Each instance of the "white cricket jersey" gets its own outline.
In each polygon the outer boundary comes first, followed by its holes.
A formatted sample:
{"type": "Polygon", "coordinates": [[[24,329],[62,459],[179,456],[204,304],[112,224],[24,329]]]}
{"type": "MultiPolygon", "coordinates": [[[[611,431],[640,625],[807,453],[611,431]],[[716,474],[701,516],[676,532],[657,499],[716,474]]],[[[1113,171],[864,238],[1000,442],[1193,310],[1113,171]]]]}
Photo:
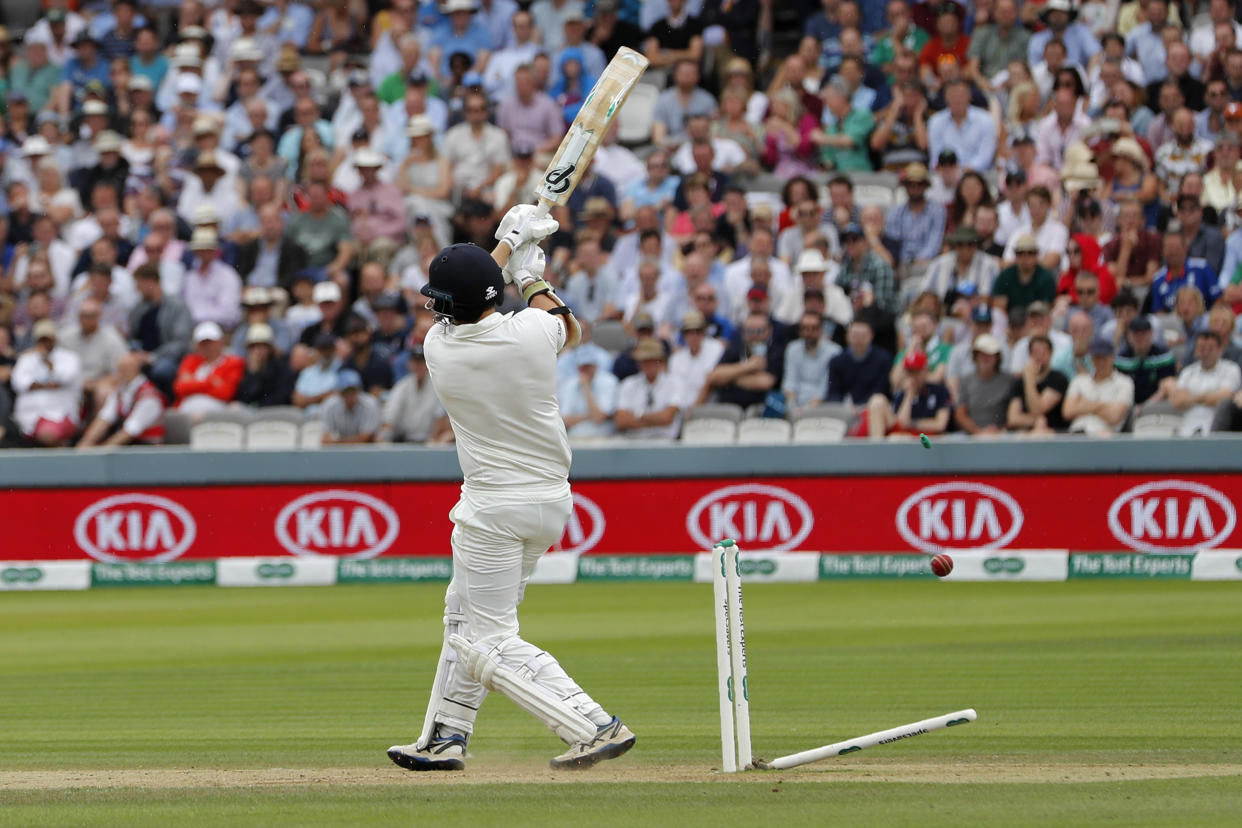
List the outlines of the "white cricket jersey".
{"type": "Polygon", "coordinates": [[[537,308],[508,314],[492,313],[476,323],[463,325],[436,324],[426,336],[424,346],[429,373],[438,398],[451,421],[464,480],[463,490],[496,498],[529,501],[552,500],[568,496],[571,452],[556,397],[557,355],[566,342],[565,328],[555,316],[537,308]]]}

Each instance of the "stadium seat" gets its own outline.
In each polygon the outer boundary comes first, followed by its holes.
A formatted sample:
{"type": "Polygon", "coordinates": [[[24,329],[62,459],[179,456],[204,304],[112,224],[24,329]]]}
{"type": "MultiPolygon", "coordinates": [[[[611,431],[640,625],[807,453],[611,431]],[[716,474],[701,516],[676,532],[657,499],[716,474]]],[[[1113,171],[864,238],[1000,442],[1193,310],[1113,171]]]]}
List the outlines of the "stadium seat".
{"type": "Polygon", "coordinates": [[[617,114],[617,140],[624,145],[636,145],[649,143],[651,137],[656,101],[660,93],[659,88],[649,83],[638,83],[631,90],[625,104],[617,114]]]}
{"type": "Polygon", "coordinates": [[[737,428],[736,421],[710,417],[703,417],[686,421],[682,428],[681,440],[683,444],[694,445],[721,445],[735,443],[737,428]]]}
{"type": "Polygon", "coordinates": [[[285,416],[270,416],[263,414],[246,426],[246,444],[248,449],[291,450],[299,447],[301,419],[300,415],[295,415],[296,419],[285,416]]]}
{"type": "Polygon", "coordinates": [[[793,430],[793,442],[801,444],[832,443],[839,442],[846,436],[854,414],[850,406],[840,403],[822,403],[805,410],[795,424],[793,430]]]}
{"type": "Polygon", "coordinates": [[[856,184],[854,191],[855,203],[859,208],[876,205],[887,211],[893,205],[895,198],[895,192],[892,188],[876,184],[856,184]]]}
{"type": "Polygon", "coordinates": [[[238,450],[243,448],[245,444],[246,425],[239,422],[221,419],[208,419],[193,425],[190,430],[190,446],[192,450],[238,450]]]}
{"type": "Polygon", "coordinates": [[[166,409],[163,416],[164,438],[164,445],[187,445],[190,441],[190,432],[191,426],[189,417],[177,409],[166,409]]]}
{"type": "Polygon", "coordinates": [[[717,419],[736,424],[743,419],[743,409],[739,406],[727,403],[707,403],[702,405],[693,407],[687,410],[684,418],[689,422],[697,419],[717,419]]]}
{"type": "Polygon", "coordinates": [[[1177,434],[1182,421],[1183,415],[1166,401],[1143,404],[1140,412],[1134,420],[1133,431],[1135,437],[1148,438],[1163,438],[1172,437],[1177,434]]]}
{"type": "Polygon", "coordinates": [[[792,431],[792,425],[786,420],[774,418],[744,419],[738,427],[737,438],[738,444],[747,445],[771,445],[789,443],[792,431]]]}
{"type": "Polygon", "coordinates": [[[302,449],[318,449],[322,448],[322,441],[324,428],[321,420],[316,418],[305,421],[300,427],[299,446],[302,449]]]}
{"type": "Polygon", "coordinates": [[[591,330],[591,341],[603,349],[615,354],[624,350],[631,343],[631,338],[621,321],[609,320],[597,323],[591,330]]]}

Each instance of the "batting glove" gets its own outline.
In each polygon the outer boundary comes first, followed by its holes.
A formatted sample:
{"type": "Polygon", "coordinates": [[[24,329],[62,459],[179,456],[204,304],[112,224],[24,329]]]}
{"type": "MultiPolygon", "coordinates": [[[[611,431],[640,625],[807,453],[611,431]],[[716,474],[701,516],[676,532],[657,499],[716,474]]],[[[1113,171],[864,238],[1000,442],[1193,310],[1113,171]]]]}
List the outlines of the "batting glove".
{"type": "Polygon", "coordinates": [[[538,208],[533,205],[522,205],[513,206],[506,214],[496,232],[495,236],[500,242],[508,245],[514,251],[527,242],[539,242],[551,235],[559,229],[559,223],[552,217],[545,215],[541,217],[536,215],[538,208]]]}

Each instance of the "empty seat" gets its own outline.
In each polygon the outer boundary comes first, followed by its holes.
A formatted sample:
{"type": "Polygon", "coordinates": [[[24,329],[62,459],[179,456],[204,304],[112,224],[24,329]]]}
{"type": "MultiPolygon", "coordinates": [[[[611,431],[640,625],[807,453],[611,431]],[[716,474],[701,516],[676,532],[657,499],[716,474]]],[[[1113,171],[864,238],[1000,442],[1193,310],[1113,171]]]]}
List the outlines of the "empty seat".
{"type": "Polygon", "coordinates": [[[286,420],[261,418],[251,422],[246,428],[246,445],[248,449],[291,450],[299,447],[300,439],[300,424],[286,420]]]}
{"type": "Polygon", "coordinates": [[[721,445],[734,443],[736,438],[737,426],[735,421],[725,419],[706,417],[686,421],[683,426],[681,438],[682,444],[699,445],[721,445]]]}
{"type": "Polygon", "coordinates": [[[316,418],[305,421],[300,428],[299,443],[299,447],[303,449],[318,449],[322,447],[322,441],[324,429],[322,421],[316,418]]]}
{"type": "Polygon", "coordinates": [[[189,417],[179,410],[173,409],[165,409],[163,416],[164,438],[164,445],[187,445],[190,441],[190,435],[191,425],[189,417]]]}
{"type": "Polygon", "coordinates": [[[734,423],[740,422],[743,417],[743,409],[739,406],[727,403],[707,403],[688,409],[685,414],[685,418],[689,421],[697,419],[719,419],[734,423]]]}
{"type": "Polygon", "coordinates": [[[238,450],[244,447],[246,427],[242,423],[222,420],[206,420],[193,425],[190,429],[189,443],[192,450],[238,450]]]}
{"type": "Polygon", "coordinates": [[[861,184],[855,186],[854,195],[855,204],[860,208],[870,206],[878,206],[886,211],[893,206],[895,199],[895,193],[893,188],[875,184],[861,184]]]}
{"type": "Polygon", "coordinates": [[[1161,401],[1144,404],[1134,420],[1133,432],[1136,437],[1155,438],[1173,437],[1177,434],[1182,422],[1183,414],[1166,401],[1161,401]]]}
{"type": "Polygon", "coordinates": [[[774,418],[744,419],[738,427],[737,440],[738,444],[755,445],[768,445],[789,443],[792,431],[791,424],[786,420],[774,418]]]}
{"type": "Polygon", "coordinates": [[[795,423],[793,429],[793,442],[800,444],[822,444],[839,442],[846,436],[848,429],[848,423],[843,420],[827,417],[817,417],[815,418],[804,418],[795,423]]]}

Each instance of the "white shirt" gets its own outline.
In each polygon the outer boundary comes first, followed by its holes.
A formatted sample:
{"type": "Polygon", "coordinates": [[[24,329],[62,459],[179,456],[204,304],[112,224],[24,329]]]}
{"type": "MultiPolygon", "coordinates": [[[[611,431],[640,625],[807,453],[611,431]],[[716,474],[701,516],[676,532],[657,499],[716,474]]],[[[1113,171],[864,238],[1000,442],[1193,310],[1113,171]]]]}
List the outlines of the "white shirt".
{"type": "MultiPolygon", "coordinates": [[[[751,273],[752,257],[748,256],[727,266],[725,270],[723,283],[725,294],[722,304],[730,308],[745,307],[746,295],[752,284],[751,273]]],[[[771,276],[768,291],[774,308],[779,304],[778,299],[794,289],[793,279],[789,265],[777,258],[771,256],[768,260],[771,276]]]]}
{"type": "Polygon", "coordinates": [[[694,406],[710,372],[718,364],[725,350],[725,344],[718,339],[705,337],[697,355],[691,353],[689,348],[685,346],[675,349],[669,358],[667,373],[674,381],[680,392],[680,397],[675,404],[682,409],[694,406]]]}
{"type": "MultiPolygon", "coordinates": [[[[712,165],[714,171],[727,172],[733,170],[747,160],[747,154],[736,141],[728,138],[712,137],[711,142],[714,154],[712,165]]],[[[676,171],[685,176],[695,173],[697,169],[693,159],[691,142],[687,141],[683,143],[673,155],[671,159],[671,164],[676,171]]]]}
{"type": "MultiPolygon", "coordinates": [[[[1066,393],[1066,399],[1080,397],[1088,401],[1111,403],[1118,402],[1133,403],[1134,389],[1133,381],[1123,373],[1115,370],[1103,382],[1097,382],[1093,374],[1081,374],[1072,379],[1066,393]]],[[[1124,422],[1124,418],[1115,425],[1111,425],[1100,417],[1092,414],[1084,414],[1074,419],[1070,425],[1070,431],[1090,434],[1109,433],[1116,433],[1124,422]]]]}
{"type": "Polygon", "coordinates": [[[1050,253],[1056,253],[1062,257],[1061,270],[1065,268],[1065,252],[1069,239],[1068,229],[1062,224],[1049,217],[1036,232],[1029,222],[1020,227],[1011,237],[1006,245],[1002,261],[1011,262],[1017,260],[1015,251],[1017,239],[1024,235],[1029,234],[1035,237],[1039,254],[1041,258],[1050,253]]]}
{"type": "Polygon", "coordinates": [[[120,417],[122,409],[129,411],[121,428],[126,434],[136,438],[158,423],[163,415],[164,407],[159,399],[150,395],[134,401],[138,392],[146,383],[148,379],[140,374],[124,387],[116,389],[108,396],[98,415],[103,422],[113,426],[120,417]]]}
{"type": "MultiPolygon", "coordinates": [[[[1201,362],[1196,362],[1184,368],[1178,376],[1177,383],[1181,389],[1196,394],[1222,390],[1237,391],[1242,385],[1242,370],[1235,362],[1221,358],[1212,370],[1205,369],[1201,362]]],[[[1184,413],[1179,431],[1182,436],[1190,436],[1200,432],[1205,433],[1210,432],[1215,410],[1214,406],[1202,405],[1194,405],[1184,413]]]]}
{"type": "Polygon", "coordinates": [[[641,181],[646,175],[646,169],[642,161],[628,148],[615,143],[608,146],[602,146],[597,150],[594,160],[594,169],[613,184],[619,194],[636,181],[641,181]]]}
{"type": "Polygon", "coordinates": [[[460,466],[464,476],[463,491],[487,494],[492,499],[555,500],[569,496],[570,447],[556,397],[557,355],[567,342],[566,329],[556,317],[536,308],[508,314],[493,313],[471,325],[435,324],[423,343],[434,389],[452,424],[460,466]]]}
{"type": "Polygon", "coordinates": [[[1011,203],[1007,199],[999,203],[997,208],[998,224],[994,237],[998,244],[1007,245],[1008,241],[1015,236],[1022,227],[1029,226],[1031,222],[1029,210],[1023,202],[1021,210],[1015,213],[1011,203]]]}
{"type": "Polygon", "coordinates": [[[625,322],[631,322],[637,313],[646,312],[651,316],[657,328],[663,325],[675,323],[676,308],[672,294],[659,289],[652,299],[644,301],[639,291],[630,295],[625,304],[623,312],[623,318],[625,322]]]}
{"type": "Polygon", "coordinates": [[[67,419],[76,425],[79,421],[81,387],[80,360],[77,354],[56,346],[50,354],[51,369],[44,361],[42,353],[35,349],[28,350],[19,357],[13,368],[10,384],[16,396],[12,418],[26,435],[32,433],[39,419],[60,420],[67,419]],[[32,384],[54,382],[60,383],[60,388],[31,390],[32,384]]]}
{"type": "MultiPolygon", "coordinates": [[[[1012,353],[1008,361],[1008,370],[1014,374],[1020,374],[1029,361],[1029,351],[1030,335],[1022,337],[1014,346],[1012,353]]],[[[1073,338],[1068,334],[1054,328],[1049,330],[1047,334],[1053,346],[1053,355],[1052,360],[1056,360],[1058,355],[1062,352],[1073,348],[1073,338]]]]}
{"type": "MultiPolygon", "coordinates": [[[[670,406],[679,406],[682,393],[675,380],[667,371],[662,372],[653,383],[648,383],[646,376],[641,371],[622,381],[618,390],[617,411],[627,410],[637,417],[662,410],[670,406]]],[[[680,414],[669,425],[637,428],[624,432],[624,436],[635,439],[675,439],[680,427],[680,414]]]]}

